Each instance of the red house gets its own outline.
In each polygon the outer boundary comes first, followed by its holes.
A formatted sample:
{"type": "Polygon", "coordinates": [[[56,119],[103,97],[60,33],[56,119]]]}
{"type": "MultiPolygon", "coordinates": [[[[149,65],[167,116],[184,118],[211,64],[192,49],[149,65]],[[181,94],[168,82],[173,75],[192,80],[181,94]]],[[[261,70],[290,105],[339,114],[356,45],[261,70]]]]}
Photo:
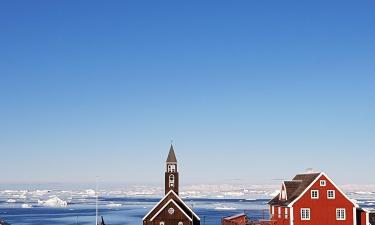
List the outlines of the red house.
{"type": "Polygon", "coordinates": [[[246,214],[242,213],[241,214],[237,214],[232,216],[222,218],[221,224],[224,225],[247,225],[249,224],[249,220],[246,214]]]}
{"type": "Polygon", "coordinates": [[[357,212],[357,225],[375,225],[375,209],[358,209],[357,212]]]}
{"type": "Polygon", "coordinates": [[[290,181],[284,181],[281,186],[281,191],[277,196],[268,203],[270,207],[271,220],[275,221],[274,225],[357,225],[357,211],[358,205],[346,196],[325,173],[307,173],[305,174],[298,174],[290,181]]]}

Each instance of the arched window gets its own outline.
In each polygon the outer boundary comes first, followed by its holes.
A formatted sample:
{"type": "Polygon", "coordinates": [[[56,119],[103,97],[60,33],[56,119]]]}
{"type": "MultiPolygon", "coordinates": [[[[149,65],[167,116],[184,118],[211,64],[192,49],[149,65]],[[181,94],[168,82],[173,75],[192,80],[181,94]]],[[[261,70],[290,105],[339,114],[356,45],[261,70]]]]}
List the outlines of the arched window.
{"type": "Polygon", "coordinates": [[[165,225],[164,221],[162,221],[158,224],[161,225],[165,225]]]}
{"type": "Polygon", "coordinates": [[[183,222],[181,221],[177,224],[179,225],[183,225],[183,222]]]}
{"type": "Polygon", "coordinates": [[[170,175],[169,178],[169,186],[172,187],[174,186],[174,175],[170,175]]]}

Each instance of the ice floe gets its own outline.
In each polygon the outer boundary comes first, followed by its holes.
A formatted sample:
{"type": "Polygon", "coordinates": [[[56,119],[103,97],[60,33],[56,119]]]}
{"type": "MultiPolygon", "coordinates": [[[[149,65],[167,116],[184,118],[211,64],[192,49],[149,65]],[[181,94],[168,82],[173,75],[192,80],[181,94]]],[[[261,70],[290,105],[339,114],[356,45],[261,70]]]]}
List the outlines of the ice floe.
{"type": "Polygon", "coordinates": [[[38,204],[41,205],[51,207],[63,207],[67,206],[67,202],[63,200],[56,196],[54,197],[53,197],[45,201],[39,200],[38,199],[38,204]]]}

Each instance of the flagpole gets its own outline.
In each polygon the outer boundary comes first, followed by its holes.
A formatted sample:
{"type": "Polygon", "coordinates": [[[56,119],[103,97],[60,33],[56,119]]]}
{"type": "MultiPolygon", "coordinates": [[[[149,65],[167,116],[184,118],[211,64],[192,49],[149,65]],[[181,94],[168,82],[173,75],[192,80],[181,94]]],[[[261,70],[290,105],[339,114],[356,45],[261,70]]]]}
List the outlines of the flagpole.
{"type": "Polygon", "coordinates": [[[96,194],[96,224],[94,225],[98,225],[98,177],[96,177],[96,192],[95,190],[96,194]]]}

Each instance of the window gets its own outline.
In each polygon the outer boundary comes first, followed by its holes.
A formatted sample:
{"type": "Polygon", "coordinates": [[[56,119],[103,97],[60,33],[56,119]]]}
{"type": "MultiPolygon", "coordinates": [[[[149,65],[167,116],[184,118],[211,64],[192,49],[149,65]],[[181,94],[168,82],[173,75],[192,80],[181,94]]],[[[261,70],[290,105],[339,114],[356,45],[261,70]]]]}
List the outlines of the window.
{"type": "Polygon", "coordinates": [[[302,208],[301,211],[301,220],[310,220],[310,214],[311,216],[310,209],[308,208],[302,208]]]}
{"type": "Polygon", "coordinates": [[[283,200],[287,199],[286,198],[286,191],[285,190],[281,190],[281,193],[280,198],[283,200]]]}
{"type": "Polygon", "coordinates": [[[278,217],[281,218],[281,207],[279,207],[278,210],[278,217]]]}
{"type": "Polygon", "coordinates": [[[319,197],[319,191],[317,190],[312,190],[311,193],[311,198],[314,199],[318,199],[319,197]]]}
{"type": "Polygon", "coordinates": [[[174,187],[174,175],[170,175],[169,178],[169,187],[174,187]]]}
{"type": "Polygon", "coordinates": [[[335,199],[335,190],[328,190],[327,193],[327,198],[330,199],[335,199]]]}
{"type": "Polygon", "coordinates": [[[176,170],[176,166],[172,164],[168,164],[167,168],[168,170],[168,172],[175,172],[176,170]]]}
{"type": "Polygon", "coordinates": [[[169,208],[168,211],[168,213],[172,215],[175,211],[174,208],[169,208]]]}
{"type": "Polygon", "coordinates": [[[288,216],[288,210],[289,209],[285,208],[285,217],[287,220],[288,216]]]}
{"type": "Polygon", "coordinates": [[[158,224],[161,225],[165,225],[164,221],[162,221],[158,224]]]}
{"type": "Polygon", "coordinates": [[[183,225],[183,222],[181,221],[177,224],[179,225],[183,225]]]}
{"type": "Polygon", "coordinates": [[[326,186],[326,180],[321,180],[320,182],[320,186],[326,186]]]}
{"type": "Polygon", "coordinates": [[[343,208],[338,208],[340,209],[336,209],[336,220],[346,220],[346,210],[343,208]]]}
{"type": "Polygon", "coordinates": [[[272,206],[271,210],[271,214],[274,215],[274,206],[272,206]]]}

